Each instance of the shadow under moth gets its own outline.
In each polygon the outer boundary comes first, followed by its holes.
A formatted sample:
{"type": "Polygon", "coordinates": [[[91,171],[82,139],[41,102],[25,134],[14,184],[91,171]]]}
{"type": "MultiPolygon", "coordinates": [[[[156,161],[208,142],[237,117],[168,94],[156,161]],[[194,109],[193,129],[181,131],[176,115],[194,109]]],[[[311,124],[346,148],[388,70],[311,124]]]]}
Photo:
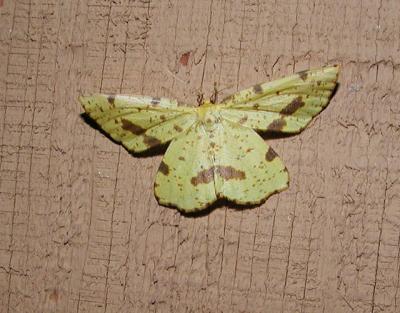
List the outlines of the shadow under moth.
{"type": "Polygon", "coordinates": [[[205,209],[218,199],[226,199],[240,205],[253,205],[263,203],[271,194],[287,189],[289,180],[287,169],[274,151],[257,133],[267,131],[292,134],[301,132],[320,111],[327,106],[337,82],[339,67],[335,65],[300,72],[274,81],[258,84],[229,96],[219,103],[205,99],[198,107],[182,106],[175,100],[137,95],[112,95],[98,94],[78,98],[86,112],[105,132],[131,152],[141,152],[162,144],[170,142],[157,173],[154,186],[155,195],[160,205],[173,206],[184,212],[192,212],[205,209]]]}

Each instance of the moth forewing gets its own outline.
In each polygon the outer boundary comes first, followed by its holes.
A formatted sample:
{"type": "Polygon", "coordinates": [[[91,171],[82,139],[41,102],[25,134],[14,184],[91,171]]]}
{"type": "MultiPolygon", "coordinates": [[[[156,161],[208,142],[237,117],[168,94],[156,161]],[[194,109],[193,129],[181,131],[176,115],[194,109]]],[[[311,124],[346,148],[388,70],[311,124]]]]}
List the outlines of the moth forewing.
{"type": "Polygon", "coordinates": [[[84,97],[80,97],[80,101],[88,115],[107,133],[115,140],[122,143],[127,150],[134,152],[142,152],[157,146],[168,142],[189,128],[196,120],[195,108],[177,106],[177,101],[164,98],[159,98],[144,96],[110,95],[98,94],[92,96],[84,97]]]}

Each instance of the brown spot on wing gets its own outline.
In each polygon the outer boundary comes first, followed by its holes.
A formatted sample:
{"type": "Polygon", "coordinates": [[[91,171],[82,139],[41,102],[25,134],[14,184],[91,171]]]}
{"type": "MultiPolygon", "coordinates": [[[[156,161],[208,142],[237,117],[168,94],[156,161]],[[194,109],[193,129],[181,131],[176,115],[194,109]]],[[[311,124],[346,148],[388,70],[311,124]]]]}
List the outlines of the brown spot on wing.
{"type": "Polygon", "coordinates": [[[301,71],[297,73],[302,80],[305,81],[307,79],[308,75],[308,71],[306,70],[302,71],[301,71]]]}
{"type": "Polygon", "coordinates": [[[274,160],[277,156],[277,155],[274,150],[270,147],[269,148],[265,156],[266,161],[270,162],[274,160]]]}
{"type": "Polygon", "coordinates": [[[156,105],[160,103],[161,99],[157,97],[153,97],[155,98],[152,98],[151,103],[152,105],[156,105]]]}
{"type": "Polygon", "coordinates": [[[280,131],[282,130],[285,125],[286,127],[286,122],[282,117],[271,122],[267,129],[267,130],[272,131],[280,131]]]}
{"type": "Polygon", "coordinates": [[[200,171],[195,177],[192,177],[191,182],[192,185],[196,186],[199,184],[206,184],[211,182],[214,178],[214,167],[211,167],[211,168],[204,170],[200,171]]]}
{"type": "Polygon", "coordinates": [[[162,143],[160,140],[154,137],[146,135],[145,133],[143,136],[143,142],[149,147],[153,147],[158,145],[162,143]]]}
{"type": "Polygon", "coordinates": [[[262,92],[263,90],[260,84],[257,84],[253,86],[253,91],[257,94],[263,93],[262,92]]]}
{"type": "Polygon", "coordinates": [[[109,103],[112,107],[115,107],[115,95],[109,95],[107,99],[109,103]]]}
{"type": "Polygon", "coordinates": [[[231,166],[217,166],[216,171],[222,178],[226,180],[235,179],[242,180],[246,178],[245,172],[236,169],[231,166]]]}
{"type": "Polygon", "coordinates": [[[301,96],[298,96],[289,103],[286,107],[282,109],[280,113],[286,115],[290,115],[296,112],[297,110],[305,105],[304,101],[303,101],[301,96]]]}
{"type": "Polygon", "coordinates": [[[165,115],[161,115],[160,117],[161,121],[165,121],[166,119],[165,115]]]}
{"type": "Polygon", "coordinates": [[[122,129],[126,130],[136,135],[138,135],[142,134],[145,130],[145,129],[139,126],[134,124],[130,121],[125,119],[121,119],[122,125],[122,129]]]}
{"type": "Polygon", "coordinates": [[[243,124],[244,123],[248,120],[248,116],[246,115],[242,117],[238,122],[239,124],[243,124]]]}
{"type": "Polygon", "coordinates": [[[175,125],[173,126],[176,131],[181,132],[184,130],[180,127],[181,126],[175,125]]]}
{"type": "Polygon", "coordinates": [[[183,156],[179,156],[178,159],[182,161],[186,160],[185,159],[183,156]]]}
{"type": "Polygon", "coordinates": [[[163,160],[160,164],[158,171],[165,175],[166,177],[169,173],[169,167],[166,163],[165,164],[163,160]]]}

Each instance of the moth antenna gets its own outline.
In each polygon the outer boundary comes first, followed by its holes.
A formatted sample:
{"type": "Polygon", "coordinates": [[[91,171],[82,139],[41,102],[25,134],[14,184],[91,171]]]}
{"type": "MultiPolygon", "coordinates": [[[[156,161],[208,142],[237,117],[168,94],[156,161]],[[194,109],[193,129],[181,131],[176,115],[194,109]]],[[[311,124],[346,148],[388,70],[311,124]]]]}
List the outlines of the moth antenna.
{"type": "Polygon", "coordinates": [[[214,82],[214,91],[211,97],[210,98],[210,102],[213,104],[217,103],[218,95],[217,82],[214,82]]]}
{"type": "Polygon", "coordinates": [[[222,91],[232,88],[235,85],[229,85],[223,88],[219,89],[217,87],[217,82],[214,82],[214,90],[213,94],[210,99],[210,102],[213,104],[217,103],[218,99],[218,94],[222,91]]]}
{"type": "Polygon", "coordinates": [[[199,92],[197,98],[198,105],[201,106],[203,102],[204,98],[204,94],[201,92],[199,92]]]}

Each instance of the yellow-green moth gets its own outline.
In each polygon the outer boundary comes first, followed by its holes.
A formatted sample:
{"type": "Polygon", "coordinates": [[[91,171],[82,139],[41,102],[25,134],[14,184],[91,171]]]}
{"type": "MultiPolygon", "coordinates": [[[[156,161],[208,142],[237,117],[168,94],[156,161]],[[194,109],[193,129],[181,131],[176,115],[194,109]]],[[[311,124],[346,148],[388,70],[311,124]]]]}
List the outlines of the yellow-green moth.
{"type": "Polygon", "coordinates": [[[255,131],[263,132],[298,133],[304,129],[314,117],[327,105],[337,82],[339,67],[335,65],[301,72],[275,81],[259,84],[236,93],[219,103],[204,100],[199,107],[181,106],[174,100],[144,96],[110,95],[99,94],[91,96],[80,97],[80,101],[88,115],[107,133],[116,141],[122,143],[127,150],[134,152],[141,152],[159,145],[170,142],[155,179],[155,195],[160,204],[175,207],[186,212],[198,211],[207,207],[221,197],[239,204],[251,205],[262,203],[272,194],[287,189],[289,180],[287,169],[274,151],[255,131]]]}

